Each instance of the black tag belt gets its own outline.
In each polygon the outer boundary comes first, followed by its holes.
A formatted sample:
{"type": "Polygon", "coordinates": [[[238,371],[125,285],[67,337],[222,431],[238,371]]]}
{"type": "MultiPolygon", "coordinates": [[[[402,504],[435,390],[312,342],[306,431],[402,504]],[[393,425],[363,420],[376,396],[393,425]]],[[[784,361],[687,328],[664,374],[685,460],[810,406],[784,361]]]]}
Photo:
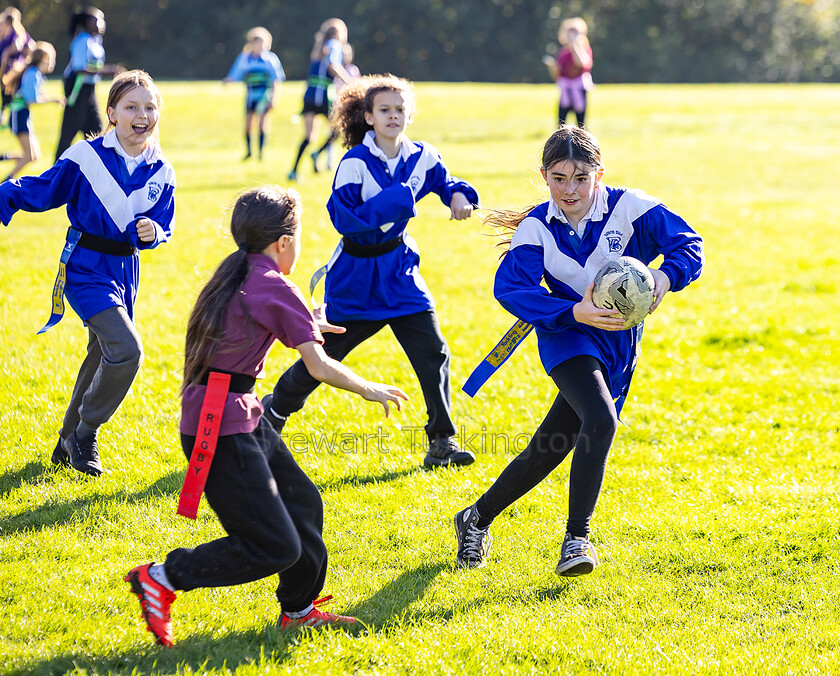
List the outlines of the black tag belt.
{"type": "Polygon", "coordinates": [[[127,242],[113,240],[97,236],[86,232],[82,232],[78,242],[77,246],[100,253],[109,255],[125,257],[135,255],[138,251],[133,245],[127,242]]]}
{"type": "Polygon", "coordinates": [[[344,252],[351,256],[361,258],[371,258],[386,254],[394,250],[402,244],[404,240],[404,233],[401,233],[398,237],[375,245],[362,245],[355,242],[346,237],[342,237],[342,247],[344,252]]]}
{"type": "Polygon", "coordinates": [[[213,372],[229,374],[231,377],[229,392],[236,393],[253,393],[255,390],[256,378],[246,374],[231,372],[216,368],[205,368],[203,375],[199,379],[195,384],[203,385],[207,385],[209,378],[209,374],[213,372]]]}

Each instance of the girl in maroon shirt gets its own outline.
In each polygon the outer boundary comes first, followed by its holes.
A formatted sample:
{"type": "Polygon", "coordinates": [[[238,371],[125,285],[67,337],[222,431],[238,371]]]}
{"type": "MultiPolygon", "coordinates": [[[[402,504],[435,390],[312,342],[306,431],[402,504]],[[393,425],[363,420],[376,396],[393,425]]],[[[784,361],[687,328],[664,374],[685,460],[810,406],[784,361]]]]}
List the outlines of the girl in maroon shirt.
{"type": "Polygon", "coordinates": [[[297,192],[271,185],[244,192],[236,201],[231,215],[231,231],[238,249],[222,262],[198,297],[187,328],[182,406],[181,437],[184,454],[190,458],[195,442],[209,372],[230,373],[232,382],[224,407],[216,449],[204,489],[208,503],[219,518],[228,536],[194,547],[171,550],[164,563],[148,563],[132,569],[125,577],[138,597],[148,630],[166,647],[173,644],[170,608],[177,590],[244,584],[277,573],[279,580],[276,594],[282,609],[279,624],[283,628],[329,624],[350,625],[357,620],[319,610],[317,597],[323,587],[327,568],[327,551],[322,538],[323,506],[318,489],[297,464],[281,438],[262,416],[261,403],[254,393],[255,380],[262,375],[267,352],[276,340],[299,351],[310,373],[322,381],[382,404],[388,417],[391,403],[399,410],[407,395],[397,387],[369,382],[323,352],[321,331],[342,332],[341,328],[325,323],[318,325],[297,287],[287,278],[299,258],[301,236],[301,201],[297,192]]]}
{"type": "Polygon", "coordinates": [[[578,127],[584,127],[587,103],[587,91],[592,89],[591,71],[593,63],[593,55],[587,36],[587,24],[582,18],[576,17],[563,20],[558,33],[558,39],[562,47],[555,57],[546,55],[543,60],[560,91],[559,114],[559,125],[564,124],[569,113],[574,110],[578,127]]]}

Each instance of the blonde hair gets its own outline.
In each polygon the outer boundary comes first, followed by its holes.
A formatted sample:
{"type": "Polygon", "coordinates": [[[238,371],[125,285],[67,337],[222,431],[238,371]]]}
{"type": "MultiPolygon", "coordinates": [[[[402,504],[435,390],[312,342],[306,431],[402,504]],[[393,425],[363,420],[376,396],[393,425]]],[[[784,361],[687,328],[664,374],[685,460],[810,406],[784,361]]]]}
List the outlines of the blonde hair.
{"type": "Polygon", "coordinates": [[[20,84],[21,79],[25,70],[31,66],[37,67],[40,63],[48,59],[55,63],[56,53],[55,48],[51,43],[44,41],[38,41],[34,49],[23,62],[15,62],[12,67],[2,78],[2,82],[3,90],[10,96],[14,95],[20,84]]]}
{"type": "Polygon", "coordinates": [[[344,44],[348,42],[348,30],[344,21],[338,18],[331,18],[324,21],[315,35],[313,47],[310,56],[310,61],[317,61],[321,59],[323,55],[323,48],[326,40],[333,37],[344,44]]]}
{"type": "Polygon", "coordinates": [[[374,99],[379,93],[389,91],[402,93],[405,100],[406,117],[416,112],[416,105],[413,86],[408,80],[387,73],[360,77],[353,80],[341,89],[331,115],[333,129],[344,138],[344,147],[351,148],[362,143],[365,135],[372,127],[365,119],[365,113],[373,111],[374,99]]]}
{"type": "Polygon", "coordinates": [[[270,50],[272,43],[272,35],[266,28],[257,26],[251,29],[246,33],[246,44],[242,51],[247,50],[247,45],[256,39],[260,39],[263,41],[265,50],[270,50]]]}
{"type": "Polygon", "coordinates": [[[588,44],[588,37],[587,39],[588,28],[586,23],[583,18],[579,17],[566,18],[563,22],[562,22],[558,31],[558,41],[563,45],[568,44],[568,34],[570,30],[576,30],[582,37],[585,43],[588,44]]]}
{"type": "MultiPolygon", "coordinates": [[[[148,90],[155,98],[158,109],[159,117],[163,110],[163,99],[155,83],[149,74],[141,70],[130,70],[117,75],[112,82],[107,99],[106,110],[116,108],[117,104],[134,88],[140,88],[148,90]]],[[[159,124],[155,124],[152,134],[154,141],[159,143],[159,124]]],[[[106,131],[110,131],[115,126],[108,115],[108,127],[106,131]]]]}

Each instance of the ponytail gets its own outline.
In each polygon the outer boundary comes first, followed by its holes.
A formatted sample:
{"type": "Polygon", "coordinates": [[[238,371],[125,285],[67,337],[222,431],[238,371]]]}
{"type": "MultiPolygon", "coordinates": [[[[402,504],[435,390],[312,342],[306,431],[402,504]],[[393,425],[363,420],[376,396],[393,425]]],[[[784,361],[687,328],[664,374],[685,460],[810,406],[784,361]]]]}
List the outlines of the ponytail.
{"type": "Polygon", "coordinates": [[[51,43],[43,41],[38,41],[36,45],[35,49],[27,56],[23,62],[15,61],[11,68],[2,78],[2,87],[4,92],[10,96],[14,96],[19,87],[24,72],[31,66],[37,67],[45,59],[55,59],[55,49],[51,43]]]}
{"type": "Polygon", "coordinates": [[[235,201],[231,214],[231,233],[239,249],[225,258],[199,294],[190,316],[186,334],[184,376],[181,391],[201,378],[216,351],[223,346],[225,319],[230,305],[235,296],[248,314],[240,293],[251,269],[247,257],[247,253],[260,253],[284,235],[294,235],[299,227],[301,212],[301,199],[296,191],[269,185],[243,192],[235,201]]]}
{"type": "Polygon", "coordinates": [[[29,65],[29,59],[23,62],[16,61],[8,72],[2,76],[2,86],[3,90],[7,96],[14,96],[18,89],[24,72],[29,65]]]}
{"type": "Polygon", "coordinates": [[[504,256],[510,246],[513,234],[522,222],[537,205],[535,204],[519,210],[512,210],[496,209],[482,210],[480,218],[483,224],[491,229],[499,240],[495,246],[504,249],[500,257],[504,256]]]}

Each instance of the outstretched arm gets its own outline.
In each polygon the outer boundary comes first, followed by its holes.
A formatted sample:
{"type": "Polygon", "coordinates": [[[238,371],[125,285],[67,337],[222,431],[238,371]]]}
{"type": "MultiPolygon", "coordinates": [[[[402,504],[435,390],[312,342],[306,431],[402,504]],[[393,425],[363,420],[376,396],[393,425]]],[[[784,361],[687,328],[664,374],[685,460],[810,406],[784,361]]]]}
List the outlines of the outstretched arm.
{"type": "Polygon", "coordinates": [[[380,403],[384,409],[386,418],[390,415],[390,405],[392,404],[400,411],[402,407],[402,401],[408,400],[408,395],[397,387],[368,381],[363,378],[344,365],[326,355],[320,343],[314,341],[310,341],[297,346],[307,370],[315,379],[341,389],[355,393],[367,400],[380,403]]]}

